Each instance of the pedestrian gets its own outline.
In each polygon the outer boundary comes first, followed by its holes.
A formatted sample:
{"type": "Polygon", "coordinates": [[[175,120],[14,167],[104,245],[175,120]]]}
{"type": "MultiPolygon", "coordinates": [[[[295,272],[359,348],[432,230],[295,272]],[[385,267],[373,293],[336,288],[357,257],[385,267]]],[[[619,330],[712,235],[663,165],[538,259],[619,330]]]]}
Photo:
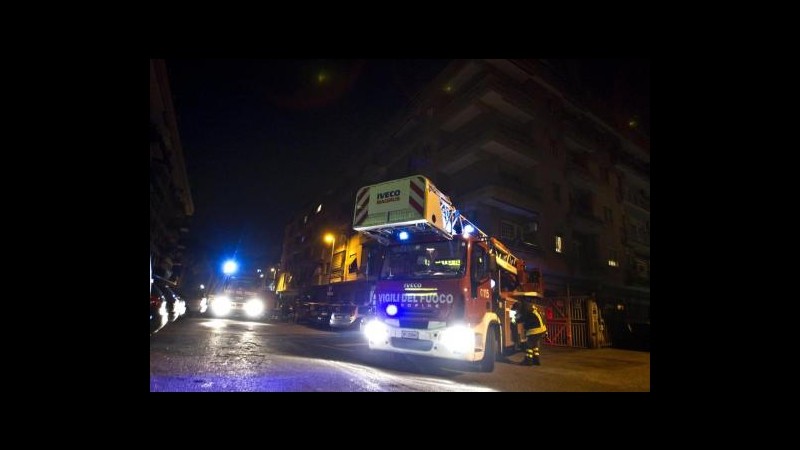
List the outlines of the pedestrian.
{"type": "Polygon", "coordinates": [[[517,320],[521,322],[525,331],[526,341],[524,341],[525,355],[524,365],[540,365],[540,343],[547,330],[543,319],[540,314],[537,306],[532,302],[526,301],[521,302],[523,306],[520,308],[521,318],[518,311],[517,320]]]}

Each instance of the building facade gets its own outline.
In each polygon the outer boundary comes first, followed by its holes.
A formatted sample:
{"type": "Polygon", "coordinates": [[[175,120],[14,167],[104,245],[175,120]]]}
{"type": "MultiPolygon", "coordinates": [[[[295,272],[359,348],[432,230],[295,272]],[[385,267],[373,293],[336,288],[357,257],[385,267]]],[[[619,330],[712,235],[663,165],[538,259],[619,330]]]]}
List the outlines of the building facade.
{"type": "Polygon", "coordinates": [[[186,240],[189,230],[189,221],[194,212],[194,207],[170,89],[166,66],[163,60],[150,60],[149,68],[150,76],[150,207],[150,254],[152,274],[162,277],[176,284],[180,283],[183,266],[185,262],[186,240]]]}
{"type": "Polygon", "coordinates": [[[520,60],[457,60],[448,65],[385,129],[379,131],[354,155],[343,171],[349,183],[344,183],[327,196],[332,212],[305,239],[311,239],[303,251],[302,220],[314,214],[312,205],[287,227],[283,259],[297,286],[335,283],[367,276],[361,268],[368,253],[355,247],[363,242],[351,232],[355,191],[361,186],[417,174],[427,177],[452,200],[461,213],[487,233],[496,236],[531,268],[541,269],[548,296],[593,296],[608,314],[624,314],[624,321],[649,324],[650,244],[650,156],[649,139],[579,93],[553,62],[520,60]],[[333,264],[325,264],[331,250],[323,240],[324,230],[337,230],[333,264]],[[355,275],[347,270],[352,258],[356,263],[355,275]]]}

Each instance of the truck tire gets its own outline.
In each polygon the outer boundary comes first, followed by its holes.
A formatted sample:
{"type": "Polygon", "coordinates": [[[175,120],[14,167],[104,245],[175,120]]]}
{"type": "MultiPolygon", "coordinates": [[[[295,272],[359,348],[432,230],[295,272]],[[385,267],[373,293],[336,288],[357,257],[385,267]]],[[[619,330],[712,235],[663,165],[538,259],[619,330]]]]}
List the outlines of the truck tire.
{"type": "Polygon", "coordinates": [[[480,371],[485,372],[492,372],[494,369],[497,352],[497,340],[495,327],[490,326],[487,330],[484,355],[483,358],[480,362],[479,367],[480,371]]]}

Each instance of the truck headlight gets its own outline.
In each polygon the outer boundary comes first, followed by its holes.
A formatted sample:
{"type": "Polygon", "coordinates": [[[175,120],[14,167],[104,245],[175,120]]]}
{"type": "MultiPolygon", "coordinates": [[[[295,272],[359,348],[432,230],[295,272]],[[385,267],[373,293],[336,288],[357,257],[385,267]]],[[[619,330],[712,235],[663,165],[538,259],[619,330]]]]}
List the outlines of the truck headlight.
{"type": "Polygon", "coordinates": [[[364,328],[364,333],[368,340],[374,342],[385,341],[388,336],[388,327],[383,323],[376,319],[373,319],[366,324],[364,328]]]}
{"type": "Polygon", "coordinates": [[[217,297],[212,300],[211,307],[213,313],[218,316],[225,316],[229,314],[231,310],[231,301],[228,297],[220,296],[222,297],[217,297]]]}
{"type": "Polygon", "coordinates": [[[468,353],[474,351],[475,341],[475,334],[473,330],[462,325],[458,325],[445,329],[441,334],[440,343],[454,353],[468,353]]]}
{"type": "Polygon", "coordinates": [[[243,308],[248,316],[253,317],[257,316],[263,313],[264,309],[264,304],[262,300],[257,298],[249,299],[243,308]]]}

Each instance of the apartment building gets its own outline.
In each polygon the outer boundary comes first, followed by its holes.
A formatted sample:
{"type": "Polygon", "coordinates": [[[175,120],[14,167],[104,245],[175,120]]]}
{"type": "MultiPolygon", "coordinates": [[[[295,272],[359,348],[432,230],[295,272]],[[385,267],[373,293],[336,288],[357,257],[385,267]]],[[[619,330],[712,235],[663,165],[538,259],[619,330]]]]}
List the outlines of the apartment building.
{"type": "Polygon", "coordinates": [[[180,283],[183,266],[185,262],[186,240],[189,230],[189,221],[194,212],[194,205],[191,192],[171,94],[166,66],[164,60],[150,60],[150,115],[149,127],[150,155],[150,244],[151,272],[175,283],[180,283]]]}
{"type": "Polygon", "coordinates": [[[624,311],[627,320],[649,324],[650,234],[649,139],[579,91],[556,62],[537,60],[454,60],[411,101],[410,105],[353,154],[343,171],[345,181],[326,197],[330,213],[309,235],[311,247],[297,251],[298,220],[316,214],[312,204],[287,229],[283,259],[295,258],[297,285],[324,285],[365,278],[367,270],[361,268],[368,255],[380,256],[358,248],[362,241],[351,230],[354,193],[361,186],[420,173],[432,180],[472,222],[488,233],[498,237],[531,268],[542,269],[547,296],[593,296],[606,311],[624,311]],[[332,245],[323,241],[324,229],[337,232],[332,264],[325,262],[332,245]],[[355,260],[355,272],[348,271],[355,260]]]}

